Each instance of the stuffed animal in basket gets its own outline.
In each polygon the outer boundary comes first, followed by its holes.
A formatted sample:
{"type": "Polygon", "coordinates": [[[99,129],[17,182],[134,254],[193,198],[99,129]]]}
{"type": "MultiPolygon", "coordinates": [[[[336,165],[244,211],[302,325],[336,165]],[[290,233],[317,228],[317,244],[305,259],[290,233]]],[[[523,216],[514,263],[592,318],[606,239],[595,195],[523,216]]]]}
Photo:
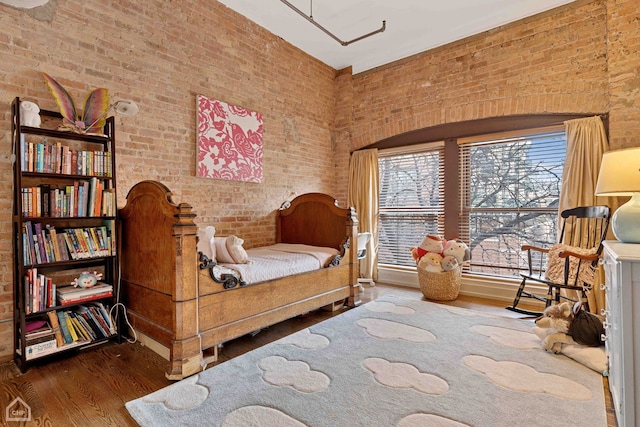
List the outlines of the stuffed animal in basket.
{"type": "Polygon", "coordinates": [[[444,272],[453,270],[459,267],[460,265],[459,261],[453,256],[452,255],[448,255],[444,257],[443,258],[441,263],[442,271],[445,271],[444,272]]]}
{"type": "Polygon", "coordinates": [[[425,254],[430,253],[442,254],[443,250],[443,240],[441,237],[434,235],[426,235],[423,239],[419,246],[416,249],[416,255],[413,257],[416,258],[418,262],[425,254]]]}
{"type": "Polygon", "coordinates": [[[453,239],[446,242],[444,246],[443,252],[443,256],[452,256],[456,258],[460,264],[461,264],[470,260],[470,251],[468,247],[465,243],[453,239]]]}
{"type": "Polygon", "coordinates": [[[441,272],[442,270],[441,264],[443,259],[441,255],[433,252],[430,252],[422,256],[418,264],[419,267],[426,271],[433,272],[441,272]]]}
{"type": "Polygon", "coordinates": [[[542,316],[538,317],[535,321],[536,325],[542,328],[547,328],[555,331],[544,338],[542,345],[545,350],[550,350],[557,354],[561,349],[563,344],[580,344],[595,347],[603,344],[602,337],[604,333],[603,323],[600,317],[583,309],[581,302],[573,304],[570,302],[563,302],[563,303],[547,307],[544,311],[542,316]]]}

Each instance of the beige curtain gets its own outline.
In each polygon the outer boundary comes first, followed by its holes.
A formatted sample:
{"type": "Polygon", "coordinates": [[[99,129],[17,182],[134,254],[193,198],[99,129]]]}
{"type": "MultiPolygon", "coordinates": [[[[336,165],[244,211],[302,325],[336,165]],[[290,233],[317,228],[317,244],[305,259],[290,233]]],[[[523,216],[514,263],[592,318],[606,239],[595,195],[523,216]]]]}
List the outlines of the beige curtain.
{"type": "MultiPolygon", "coordinates": [[[[572,120],[564,122],[567,140],[566,157],[563,173],[559,204],[559,211],[579,206],[606,205],[613,209],[618,206],[615,199],[595,196],[595,192],[602,156],[609,149],[606,133],[600,116],[572,120]]],[[[592,291],[588,295],[589,305],[592,312],[599,313],[604,306],[605,298],[604,291],[600,289],[600,284],[605,281],[601,265],[597,271],[592,291]]]]}
{"type": "Polygon", "coordinates": [[[366,257],[360,261],[360,277],[371,278],[375,281],[377,280],[377,255],[379,203],[379,183],[377,149],[368,149],[354,152],[351,157],[349,175],[348,204],[356,209],[358,220],[358,232],[368,231],[372,233],[372,238],[368,244],[366,257]]]}

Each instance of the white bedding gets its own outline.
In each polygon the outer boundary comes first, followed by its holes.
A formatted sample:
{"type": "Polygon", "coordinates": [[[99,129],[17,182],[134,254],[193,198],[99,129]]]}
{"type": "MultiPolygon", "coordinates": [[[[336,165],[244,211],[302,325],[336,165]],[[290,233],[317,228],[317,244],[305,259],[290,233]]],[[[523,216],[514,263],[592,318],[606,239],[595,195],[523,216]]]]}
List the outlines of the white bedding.
{"type": "Polygon", "coordinates": [[[281,243],[270,246],[248,249],[249,264],[233,264],[221,263],[220,266],[233,270],[239,273],[242,280],[248,284],[252,284],[316,270],[324,267],[339,252],[335,249],[298,244],[290,244],[281,243]]]}

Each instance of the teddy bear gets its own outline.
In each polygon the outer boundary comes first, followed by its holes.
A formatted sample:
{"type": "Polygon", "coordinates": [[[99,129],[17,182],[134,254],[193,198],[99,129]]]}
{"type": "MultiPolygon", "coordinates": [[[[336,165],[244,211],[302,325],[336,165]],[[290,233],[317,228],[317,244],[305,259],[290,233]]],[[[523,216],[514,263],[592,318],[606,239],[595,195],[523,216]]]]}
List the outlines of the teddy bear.
{"type": "Polygon", "coordinates": [[[463,263],[470,260],[470,251],[467,245],[463,242],[457,241],[454,239],[447,241],[442,252],[443,256],[452,256],[456,258],[459,264],[463,263]]]}
{"type": "Polygon", "coordinates": [[[453,256],[452,255],[448,255],[444,257],[443,256],[441,263],[441,267],[444,272],[453,270],[457,268],[460,264],[458,260],[453,256]]]}
{"type": "Polygon", "coordinates": [[[541,316],[535,320],[536,325],[542,328],[551,329],[555,331],[544,338],[542,345],[544,349],[552,351],[556,354],[560,352],[563,344],[579,344],[594,347],[603,345],[602,337],[604,334],[604,329],[602,319],[598,316],[583,309],[582,304],[578,302],[574,304],[570,302],[564,302],[546,308],[541,316]]]}
{"type": "Polygon", "coordinates": [[[434,252],[430,252],[422,256],[418,264],[419,267],[426,271],[433,272],[441,272],[442,270],[441,264],[442,260],[442,256],[439,254],[434,252]]]}
{"type": "Polygon", "coordinates": [[[426,235],[423,239],[419,246],[416,249],[416,255],[414,256],[419,261],[425,254],[429,253],[433,253],[442,254],[443,250],[443,240],[441,237],[434,235],[426,235]]]}
{"type": "Polygon", "coordinates": [[[21,101],[20,104],[21,124],[25,126],[36,127],[40,127],[41,123],[41,119],[39,113],[40,109],[36,103],[29,101],[21,101]]]}

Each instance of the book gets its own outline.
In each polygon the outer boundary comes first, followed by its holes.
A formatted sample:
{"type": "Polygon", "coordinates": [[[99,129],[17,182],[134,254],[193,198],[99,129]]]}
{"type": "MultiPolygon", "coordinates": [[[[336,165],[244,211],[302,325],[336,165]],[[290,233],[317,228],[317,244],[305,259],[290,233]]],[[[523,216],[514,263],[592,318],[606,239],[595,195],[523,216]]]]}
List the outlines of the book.
{"type": "Polygon", "coordinates": [[[62,311],[57,311],[56,314],[58,318],[61,330],[66,344],[73,342],[70,332],[67,325],[66,320],[62,311]]]}
{"type": "Polygon", "coordinates": [[[79,341],[78,340],[78,336],[69,316],[67,312],[62,312],[64,318],[67,325],[67,330],[68,330],[73,342],[79,341]]]}
{"type": "Polygon", "coordinates": [[[104,305],[101,302],[97,302],[93,305],[99,309],[102,315],[107,322],[109,327],[109,330],[111,334],[115,334],[117,332],[114,320],[111,315],[111,314],[104,305]]]}
{"type": "Polygon", "coordinates": [[[26,352],[25,359],[29,360],[46,355],[53,353],[57,350],[57,342],[55,339],[51,339],[51,340],[30,345],[26,346],[25,351],[26,352]]]}
{"type": "Polygon", "coordinates": [[[58,346],[62,346],[65,342],[59,323],[59,319],[54,311],[49,311],[47,314],[52,328],[55,336],[56,341],[58,346]]]}
{"type": "Polygon", "coordinates": [[[68,314],[75,329],[76,329],[76,333],[78,334],[79,338],[85,341],[92,341],[92,338],[93,339],[89,333],[85,328],[80,322],[76,315],[73,311],[69,311],[68,314]]]}
{"type": "Polygon", "coordinates": [[[113,286],[103,282],[98,282],[95,286],[88,288],[83,288],[71,286],[71,285],[57,288],[57,293],[58,301],[61,302],[78,300],[83,298],[100,296],[104,294],[108,294],[113,292],[113,286]]]}

